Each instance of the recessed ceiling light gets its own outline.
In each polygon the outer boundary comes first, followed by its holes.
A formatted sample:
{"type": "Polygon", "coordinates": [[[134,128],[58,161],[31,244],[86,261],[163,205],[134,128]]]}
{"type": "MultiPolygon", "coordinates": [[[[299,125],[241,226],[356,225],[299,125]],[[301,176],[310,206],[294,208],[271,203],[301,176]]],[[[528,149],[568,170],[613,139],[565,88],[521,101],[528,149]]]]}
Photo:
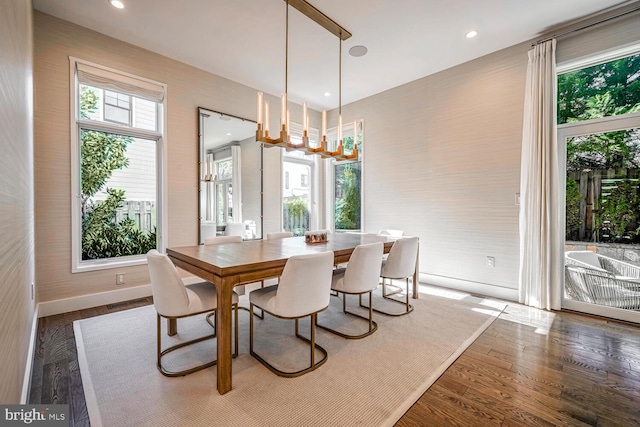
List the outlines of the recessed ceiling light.
{"type": "Polygon", "coordinates": [[[329,97],[331,95],[330,92],[325,92],[324,95],[325,97],[329,97]]]}
{"type": "Polygon", "coordinates": [[[124,7],[124,4],[119,0],[109,0],[110,4],[116,8],[121,9],[125,8],[124,7]]]}
{"type": "Polygon", "coordinates": [[[231,133],[229,132],[226,133],[227,136],[231,136],[231,133]]]}
{"type": "Polygon", "coordinates": [[[467,32],[465,36],[467,37],[465,38],[473,38],[477,36],[478,34],[479,33],[475,30],[470,30],[472,31],[467,32]]]}
{"type": "Polygon", "coordinates": [[[355,46],[354,46],[349,49],[349,54],[354,57],[359,57],[363,56],[367,53],[368,49],[364,46],[359,45],[355,46]]]}

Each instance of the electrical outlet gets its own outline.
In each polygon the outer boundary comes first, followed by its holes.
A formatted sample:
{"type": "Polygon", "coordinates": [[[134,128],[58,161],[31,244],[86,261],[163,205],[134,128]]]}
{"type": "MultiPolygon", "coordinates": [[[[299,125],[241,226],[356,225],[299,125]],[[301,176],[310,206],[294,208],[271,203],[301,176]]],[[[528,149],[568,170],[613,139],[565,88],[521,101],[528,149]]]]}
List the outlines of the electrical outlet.
{"type": "Polygon", "coordinates": [[[494,268],[495,266],[495,257],[489,256],[487,256],[486,261],[486,263],[487,267],[494,268]]]}
{"type": "Polygon", "coordinates": [[[124,285],[125,283],[125,275],[121,273],[120,274],[116,274],[116,285],[124,285]]]}
{"type": "Polygon", "coordinates": [[[33,281],[31,284],[31,299],[34,300],[35,298],[35,284],[33,281]]]}

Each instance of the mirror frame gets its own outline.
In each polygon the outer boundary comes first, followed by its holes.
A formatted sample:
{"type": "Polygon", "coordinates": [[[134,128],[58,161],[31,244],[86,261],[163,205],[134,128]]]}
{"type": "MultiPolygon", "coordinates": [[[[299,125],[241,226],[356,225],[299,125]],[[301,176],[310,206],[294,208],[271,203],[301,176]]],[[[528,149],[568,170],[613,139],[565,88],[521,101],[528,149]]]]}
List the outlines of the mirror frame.
{"type": "MultiPolygon", "coordinates": [[[[204,137],[205,133],[204,120],[205,116],[215,114],[241,120],[245,122],[253,123],[257,125],[255,121],[238,116],[203,107],[198,107],[197,111],[198,125],[198,164],[197,171],[198,193],[198,205],[197,209],[198,225],[198,244],[203,244],[201,222],[202,224],[202,199],[201,195],[203,190],[203,185],[204,181],[202,175],[205,156],[204,137]]],[[[264,165],[264,145],[256,141],[256,144],[260,151],[260,234],[256,236],[254,240],[258,240],[264,238],[264,175],[263,171],[264,165]]]]}

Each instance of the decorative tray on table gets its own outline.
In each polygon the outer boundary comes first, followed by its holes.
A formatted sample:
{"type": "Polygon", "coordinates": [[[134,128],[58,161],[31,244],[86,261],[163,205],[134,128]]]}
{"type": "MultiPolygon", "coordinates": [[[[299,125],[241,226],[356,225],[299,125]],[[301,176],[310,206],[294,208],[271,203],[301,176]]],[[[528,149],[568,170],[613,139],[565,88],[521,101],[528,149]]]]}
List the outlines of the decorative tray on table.
{"type": "Polygon", "coordinates": [[[324,243],[328,241],[327,235],[327,231],[307,231],[309,232],[305,232],[305,242],[308,244],[313,244],[324,243]]]}

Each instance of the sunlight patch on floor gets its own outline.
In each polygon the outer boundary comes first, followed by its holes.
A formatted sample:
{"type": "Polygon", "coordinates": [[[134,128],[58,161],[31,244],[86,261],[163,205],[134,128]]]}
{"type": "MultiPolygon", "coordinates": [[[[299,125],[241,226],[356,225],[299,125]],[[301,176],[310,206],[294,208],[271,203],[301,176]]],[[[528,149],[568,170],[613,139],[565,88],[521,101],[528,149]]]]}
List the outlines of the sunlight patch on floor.
{"type": "Polygon", "coordinates": [[[450,299],[455,300],[462,300],[472,295],[467,293],[459,291],[436,287],[419,284],[419,293],[424,294],[436,296],[450,299]]]}
{"type": "Polygon", "coordinates": [[[548,335],[550,328],[554,321],[556,316],[553,312],[551,312],[539,309],[518,304],[510,304],[503,313],[501,317],[502,319],[521,324],[535,328],[535,333],[544,335],[548,335]]]}
{"type": "Polygon", "coordinates": [[[472,311],[480,313],[491,316],[496,316],[500,315],[501,311],[496,309],[496,310],[489,309],[475,308],[471,308],[472,311]]]}

